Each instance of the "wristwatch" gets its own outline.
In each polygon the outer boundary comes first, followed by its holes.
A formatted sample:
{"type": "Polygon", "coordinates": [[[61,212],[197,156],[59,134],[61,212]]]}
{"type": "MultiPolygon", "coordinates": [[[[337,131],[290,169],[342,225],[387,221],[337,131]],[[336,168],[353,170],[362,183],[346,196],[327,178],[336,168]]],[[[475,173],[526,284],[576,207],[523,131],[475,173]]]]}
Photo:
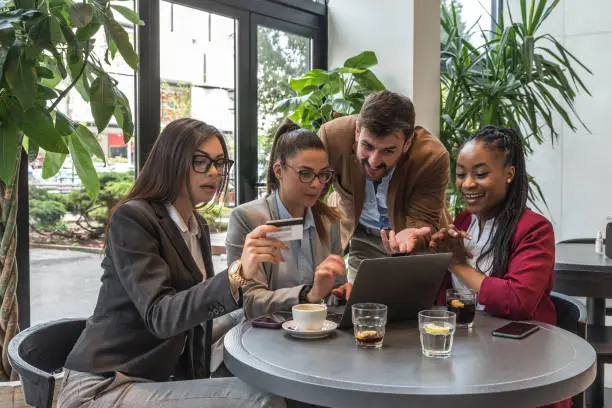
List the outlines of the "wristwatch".
{"type": "Polygon", "coordinates": [[[298,299],[300,303],[309,303],[307,299],[307,295],[312,288],[312,286],[310,285],[304,285],[300,292],[299,291],[299,295],[298,299]]]}
{"type": "Polygon", "coordinates": [[[250,281],[245,278],[242,274],[242,264],[240,260],[236,260],[229,266],[228,271],[231,279],[237,283],[240,285],[238,286],[243,286],[247,285],[250,281]]]}

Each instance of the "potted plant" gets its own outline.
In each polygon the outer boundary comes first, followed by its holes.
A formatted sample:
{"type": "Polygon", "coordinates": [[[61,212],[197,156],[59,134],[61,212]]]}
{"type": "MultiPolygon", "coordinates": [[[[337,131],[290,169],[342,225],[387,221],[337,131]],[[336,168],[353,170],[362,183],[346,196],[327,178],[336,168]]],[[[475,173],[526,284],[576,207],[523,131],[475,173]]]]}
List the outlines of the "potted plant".
{"type": "Polygon", "coordinates": [[[118,16],[134,24],[143,24],[136,13],[123,5],[106,0],[0,0],[0,267],[1,271],[0,294],[3,312],[0,316],[0,337],[2,341],[2,363],[0,367],[0,381],[16,379],[7,361],[5,351],[9,342],[19,329],[17,323],[16,285],[17,271],[15,255],[16,247],[16,230],[17,196],[28,192],[18,190],[18,171],[23,151],[27,151],[30,158],[35,158],[40,150],[45,152],[42,176],[50,177],[57,173],[69,153],[72,157],[77,173],[90,197],[94,198],[101,187],[91,157],[106,160],[94,133],[84,124],[73,121],[58,109],[58,105],[74,88],[89,105],[98,132],[104,130],[113,116],[127,140],[132,136],[134,129],[131,111],[127,97],[118,88],[118,83],[106,72],[101,57],[108,63],[119,54],[132,69],[137,70],[138,59],[126,30],[117,20],[118,16]],[[95,37],[102,29],[105,35],[106,51],[104,57],[94,53],[95,37]]]}
{"type": "Polygon", "coordinates": [[[365,51],[346,60],[343,66],[328,71],[320,69],[311,70],[301,77],[290,79],[290,87],[295,91],[296,96],[281,100],[274,106],[274,110],[285,113],[292,120],[301,126],[316,131],[324,123],[340,116],[355,114],[359,112],[367,95],[375,91],[380,91],[386,88],[369,68],[379,63],[373,51],[365,51]]]}
{"type": "MultiPolygon", "coordinates": [[[[487,125],[510,127],[517,131],[523,140],[527,154],[532,153],[534,145],[541,144],[548,138],[553,144],[559,136],[555,118],[560,118],[571,130],[575,130],[579,123],[586,128],[575,109],[575,99],[578,92],[589,92],[579,75],[580,70],[589,74],[592,72],[551,35],[541,32],[541,26],[559,4],[559,0],[520,0],[520,18],[512,14],[507,6],[508,18],[501,18],[493,33],[480,29],[481,45],[476,45],[471,39],[471,31],[464,33],[454,3],[442,4],[441,24],[443,41],[441,45],[440,139],[451,155],[451,181],[448,191],[450,210],[456,214],[464,207],[454,185],[455,160],[457,151],[471,133],[487,125]]],[[[538,197],[546,204],[543,193],[531,176],[529,201],[537,207],[538,197]]]]}

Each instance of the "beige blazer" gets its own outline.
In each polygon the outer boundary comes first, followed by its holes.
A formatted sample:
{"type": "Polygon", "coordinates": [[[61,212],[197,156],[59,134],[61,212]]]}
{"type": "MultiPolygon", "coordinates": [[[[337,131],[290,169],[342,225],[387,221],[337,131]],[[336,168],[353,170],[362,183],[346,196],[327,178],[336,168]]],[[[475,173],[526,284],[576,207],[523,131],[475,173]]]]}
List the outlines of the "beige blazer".
{"type": "MultiPolygon", "coordinates": [[[[269,263],[262,263],[260,270],[261,283],[253,284],[246,287],[243,293],[243,307],[246,317],[250,318],[272,312],[289,309],[294,305],[299,303],[299,294],[304,285],[288,287],[280,279],[273,279],[278,273],[278,265],[269,263]]],[[[229,265],[235,260],[240,258],[246,235],[258,226],[264,224],[270,220],[278,220],[279,218],[275,195],[271,193],[268,197],[252,201],[241,205],[235,208],[230,215],[228,230],[226,237],[227,261],[229,265]]],[[[312,248],[315,267],[331,254],[342,255],[339,221],[327,225],[329,236],[328,242],[322,242],[318,234],[313,234],[312,248]]],[[[346,277],[337,278],[336,284],[346,283],[346,277]]]]}
{"type": "MultiPolygon", "coordinates": [[[[446,187],[449,181],[449,171],[450,161],[448,152],[439,140],[422,127],[416,126],[413,142],[407,153],[403,155],[396,167],[389,184],[387,203],[390,223],[393,230],[398,231],[404,228],[430,226],[434,232],[451,221],[444,204],[446,187]]],[[[365,188],[366,178],[356,154],[355,132],[357,115],[338,118],[326,123],[320,129],[318,134],[327,149],[330,165],[337,174],[333,186],[337,196],[335,201],[342,215],[341,225],[342,247],[346,247],[354,232],[361,214],[365,198],[365,188]]],[[[421,239],[416,249],[425,249],[428,239],[421,239]]]]}

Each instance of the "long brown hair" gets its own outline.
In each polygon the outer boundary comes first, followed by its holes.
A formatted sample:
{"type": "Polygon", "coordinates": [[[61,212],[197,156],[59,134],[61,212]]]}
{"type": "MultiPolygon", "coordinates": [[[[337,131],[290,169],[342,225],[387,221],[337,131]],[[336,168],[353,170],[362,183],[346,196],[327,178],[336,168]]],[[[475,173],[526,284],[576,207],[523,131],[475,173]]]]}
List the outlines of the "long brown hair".
{"type": "MultiPolygon", "coordinates": [[[[267,171],[267,194],[269,195],[274,191],[278,190],[280,183],[274,172],[274,165],[278,160],[284,167],[287,159],[294,156],[304,150],[310,150],[310,149],[326,151],[325,146],[317,135],[310,130],[301,128],[290,120],[286,118],[274,135],[267,171]]],[[[327,218],[330,223],[340,218],[336,210],[326,205],[322,200],[328,191],[331,183],[330,181],[324,188],[318,200],[311,209],[315,223],[317,232],[323,242],[329,240],[329,232],[325,227],[323,218],[327,218]]]]}
{"type": "MultiPolygon", "coordinates": [[[[199,120],[190,118],[182,118],[173,121],[165,127],[155,142],[135,183],[128,193],[115,207],[116,208],[124,203],[132,200],[141,199],[166,203],[171,203],[176,200],[184,187],[189,184],[193,156],[198,146],[211,137],[215,137],[219,140],[225,157],[228,157],[228,151],[223,135],[217,128],[199,120]]],[[[229,171],[225,171],[214,197],[211,203],[222,201],[226,189],[229,171]]],[[[106,231],[106,237],[111,223],[107,222],[106,231]]]]}

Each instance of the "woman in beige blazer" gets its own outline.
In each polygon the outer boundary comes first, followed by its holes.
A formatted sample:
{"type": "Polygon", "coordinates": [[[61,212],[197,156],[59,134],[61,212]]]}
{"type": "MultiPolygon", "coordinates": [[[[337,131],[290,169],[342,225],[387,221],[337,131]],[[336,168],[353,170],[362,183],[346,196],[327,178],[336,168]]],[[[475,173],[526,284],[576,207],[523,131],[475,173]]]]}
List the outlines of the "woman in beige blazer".
{"type": "Polygon", "coordinates": [[[268,221],[292,218],[304,218],[303,239],[287,242],[288,249],[280,251],[284,261],[279,264],[261,263],[258,281],[245,287],[243,307],[247,318],[290,308],[299,303],[319,303],[333,291],[334,295],[347,298],[351,287],[346,281],[344,261],[341,257],[342,252],[338,214],[324,204],[321,200],[333,177],[333,172],[329,167],[327,153],[321,140],[310,130],[300,128],[288,120],[276,132],[270,157],[267,178],[267,196],[237,207],[231,214],[226,241],[228,265],[241,257],[246,234],[268,221]]]}

